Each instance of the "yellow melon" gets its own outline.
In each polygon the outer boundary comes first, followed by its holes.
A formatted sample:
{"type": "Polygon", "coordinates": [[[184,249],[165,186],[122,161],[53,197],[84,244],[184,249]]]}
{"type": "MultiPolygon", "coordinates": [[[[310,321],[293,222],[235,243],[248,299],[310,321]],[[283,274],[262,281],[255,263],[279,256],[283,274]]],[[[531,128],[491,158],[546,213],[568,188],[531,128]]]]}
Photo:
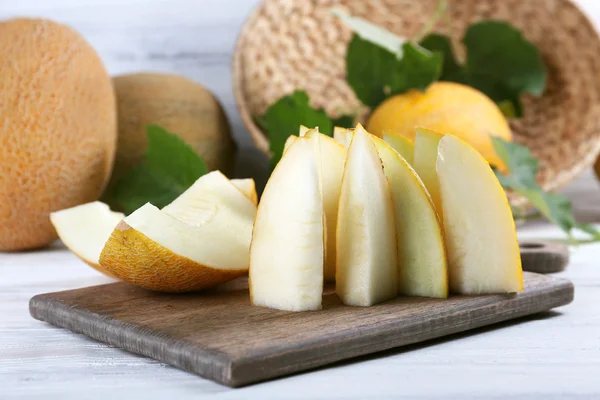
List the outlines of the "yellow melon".
{"type": "Polygon", "coordinates": [[[0,250],[5,251],[29,249],[44,246],[58,237],[49,219],[50,212],[93,201],[98,198],[111,172],[116,142],[116,107],[111,81],[99,57],[88,43],[77,33],[66,26],[46,20],[34,19],[14,19],[0,23],[0,182],[0,250]]]}
{"type": "Polygon", "coordinates": [[[491,164],[500,168],[504,168],[504,163],[496,154],[490,138],[492,134],[510,142],[512,136],[509,124],[499,108],[491,99],[481,92],[469,86],[450,82],[435,82],[423,92],[415,90],[390,97],[375,109],[369,119],[367,126],[368,130],[375,135],[381,137],[384,133],[402,135],[413,141],[415,136],[415,127],[419,126],[459,137],[477,149],[487,160],[491,164]]]}
{"type": "Polygon", "coordinates": [[[140,161],[147,148],[146,125],[160,125],[172,133],[177,135],[193,148],[205,161],[209,170],[218,170],[228,173],[232,169],[235,152],[235,144],[232,138],[228,121],[220,103],[209,91],[202,86],[182,76],[152,73],[141,73],[118,76],[113,79],[117,100],[119,131],[117,152],[112,181],[115,181],[140,161]]]}

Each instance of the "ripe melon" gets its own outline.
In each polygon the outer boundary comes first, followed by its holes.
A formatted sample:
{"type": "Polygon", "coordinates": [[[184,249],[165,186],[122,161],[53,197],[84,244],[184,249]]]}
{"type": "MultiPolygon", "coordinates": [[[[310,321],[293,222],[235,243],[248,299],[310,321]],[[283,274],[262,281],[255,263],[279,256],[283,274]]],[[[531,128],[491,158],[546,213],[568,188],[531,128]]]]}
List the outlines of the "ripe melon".
{"type": "Polygon", "coordinates": [[[412,90],[408,92],[390,97],[375,109],[369,119],[367,129],[376,136],[382,137],[384,133],[390,135],[401,135],[413,141],[415,137],[415,127],[422,127],[446,134],[455,135],[470,144],[484,156],[490,164],[500,168],[505,167],[503,162],[496,153],[489,135],[496,136],[507,141],[512,140],[512,134],[508,122],[497,105],[483,93],[469,86],[451,82],[435,82],[424,91],[412,90]]]}
{"type": "Polygon", "coordinates": [[[231,170],[235,153],[235,144],[232,138],[228,121],[222,107],[216,98],[204,87],[182,76],[152,73],[140,73],[117,76],[113,79],[117,101],[119,131],[117,152],[111,185],[141,160],[147,148],[146,125],[159,125],[177,135],[193,148],[205,161],[209,170],[219,170],[227,173],[231,170]]]}
{"type": "Polygon", "coordinates": [[[80,35],[68,27],[48,20],[32,19],[14,19],[0,22],[0,251],[24,250],[41,247],[53,241],[57,236],[49,218],[50,212],[97,200],[110,176],[115,150],[117,129],[115,98],[110,78],[96,52],[80,35]]]}

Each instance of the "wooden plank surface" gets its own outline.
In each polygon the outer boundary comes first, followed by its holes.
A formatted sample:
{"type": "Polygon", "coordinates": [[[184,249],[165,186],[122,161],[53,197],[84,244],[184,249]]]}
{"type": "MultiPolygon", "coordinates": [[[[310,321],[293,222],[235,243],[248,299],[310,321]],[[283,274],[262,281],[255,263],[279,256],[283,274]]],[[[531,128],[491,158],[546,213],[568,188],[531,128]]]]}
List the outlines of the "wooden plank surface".
{"type": "Polygon", "coordinates": [[[33,317],[115,346],[165,362],[229,386],[240,386],[318,367],[342,360],[427,340],[543,311],[570,303],[573,298],[573,285],[567,280],[525,272],[525,291],[517,295],[454,296],[446,300],[402,297],[368,308],[344,306],[331,291],[324,295],[323,311],[297,313],[280,311],[250,305],[245,279],[238,280],[211,291],[193,294],[173,295],[154,293],[123,283],[117,283],[35,296],[30,303],[30,311],[33,317]]]}

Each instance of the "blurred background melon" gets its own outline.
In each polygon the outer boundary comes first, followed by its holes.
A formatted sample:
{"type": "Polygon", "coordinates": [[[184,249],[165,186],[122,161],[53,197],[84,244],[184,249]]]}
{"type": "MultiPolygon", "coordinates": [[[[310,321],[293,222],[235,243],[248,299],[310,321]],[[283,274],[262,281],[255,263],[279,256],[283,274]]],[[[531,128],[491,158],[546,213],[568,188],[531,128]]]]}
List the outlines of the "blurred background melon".
{"type": "Polygon", "coordinates": [[[92,47],[77,33],[65,25],[41,19],[14,19],[0,23],[0,176],[0,251],[20,250],[41,247],[53,241],[57,236],[49,218],[50,212],[92,201],[98,198],[110,176],[116,144],[116,109],[112,84],[102,62],[92,47]]]}
{"type": "Polygon", "coordinates": [[[219,170],[229,174],[233,166],[236,147],[232,137],[229,123],[221,105],[214,95],[203,86],[182,76],[156,73],[138,73],[118,76],[113,79],[117,101],[119,134],[117,151],[111,184],[115,182],[125,173],[142,160],[147,147],[146,126],[151,125],[158,125],[181,138],[203,158],[209,170],[219,170]]]}

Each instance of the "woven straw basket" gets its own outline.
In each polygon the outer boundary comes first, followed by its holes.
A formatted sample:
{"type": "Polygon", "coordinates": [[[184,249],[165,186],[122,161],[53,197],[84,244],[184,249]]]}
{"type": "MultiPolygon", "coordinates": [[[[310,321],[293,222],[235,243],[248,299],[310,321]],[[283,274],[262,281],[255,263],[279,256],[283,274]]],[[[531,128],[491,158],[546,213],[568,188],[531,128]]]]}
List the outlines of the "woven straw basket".
{"type": "MultiPolygon", "coordinates": [[[[244,122],[258,148],[268,154],[268,140],[252,118],[264,113],[271,103],[297,89],[306,90],[314,107],[323,107],[330,116],[355,112],[362,106],[345,80],[345,51],[352,34],[351,30],[330,14],[329,9],[337,6],[353,15],[367,19],[403,37],[411,38],[419,32],[435,12],[439,0],[265,0],[250,16],[240,34],[234,56],[233,75],[235,96],[244,122]]],[[[482,19],[497,19],[509,21],[523,32],[540,50],[548,70],[547,88],[542,97],[522,96],[525,117],[511,123],[515,141],[527,145],[540,161],[539,183],[547,190],[556,190],[566,185],[594,161],[600,148],[600,40],[592,24],[578,8],[567,0],[448,0],[448,19],[443,19],[434,30],[451,36],[460,58],[462,49],[460,41],[468,25],[482,19]]]]}

